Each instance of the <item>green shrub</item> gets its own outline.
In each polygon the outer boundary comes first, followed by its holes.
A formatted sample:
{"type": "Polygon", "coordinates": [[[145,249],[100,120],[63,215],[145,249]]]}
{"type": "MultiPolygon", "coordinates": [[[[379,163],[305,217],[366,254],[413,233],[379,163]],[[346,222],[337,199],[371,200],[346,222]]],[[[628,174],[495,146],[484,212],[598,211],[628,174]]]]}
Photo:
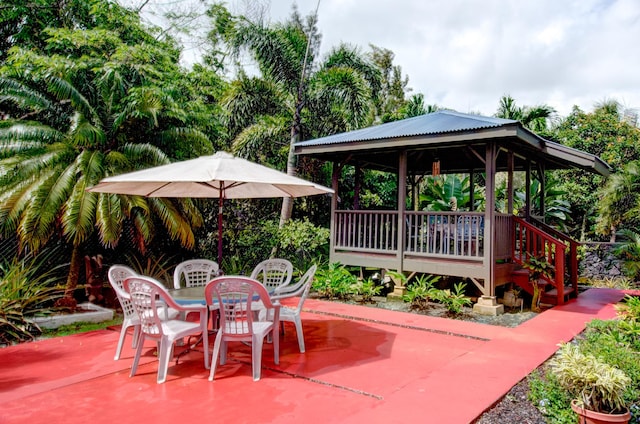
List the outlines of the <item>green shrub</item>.
{"type": "Polygon", "coordinates": [[[63,294],[63,288],[56,286],[57,280],[55,270],[41,265],[46,258],[44,254],[40,259],[30,258],[20,260],[15,258],[9,263],[0,265],[0,345],[9,344],[33,339],[41,333],[40,328],[34,323],[30,322],[28,318],[37,315],[43,315],[54,311],[53,302],[63,294]]]}
{"type": "Polygon", "coordinates": [[[584,280],[583,283],[592,287],[599,288],[608,288],[624,290],[629,290],[634,288],[635,286],[631,280],[627,277],[623,276],[616,277],[590,278],[584,280]]]}
{"type": "Polygon", "coordinates": [[[424,309],[428,307],[428,302],[437,297],[439,290],[433,286],[442,278],[439,276],[423,274],[416,278],[406,287],[406,292],[403,296],[403,301],[410,303],[413,308],[424,309]]]}
{"type": "Polygon", "coordinates": [[[311,288],[322,297],[330,298],[345,299],[349,297],[357,292],[357,277],[353,274],[345,267],[341,263],[334,262],[325,267],[318,268],[314,281],[311,288]]]}
{"type": "Polygon", "coordinates": [[[451,314],[461,314],[463,306],[471,306],[471,300],[465,296],[466,283],[460,282],[455,284],[453,290],[446,289],[444,290],[439,290],[436,296],[436,300],[443,304],[451,314]]]}
{"type": "Polygon", "coordinates": [[[371,302],[373,297],[379,295],[382,289],[382,286],[378,286],[371,278],[367,278],[358,282],[355,287],[355,293],[361,296],[363,302],[371,302]]]}
{"type": "Polygon", "coordinates": [[[542,414],[546,417],[549,424],[573,424],[577,421],[575,415],[570,406],[571,398],[568,392],[557,380],[552,374],[543,374],[538,371],[534,371],[528,378],[529,390],[529,400],[536,405],[542,414]]]}
{"type": "MultiPolygon", "coordinates": [[[[640,365],[639,356],[640,350],[640,324],[637,317],[640,304],[638,299],[626,297],[624,305],[618,308],[619,314],[618,319],[610,320],[593,320],[587,324],[585,331],[573,341],[582,355],[591,357],[597,362],[619,370],[625,374],[631,380],[625,386],[622,394],[623,404],[628,407],[632,415],[631,422],[640,422],[640,365]]],[[[548,423],[558,423],[575,422],[575,417],[570,407],[570,403],[572,396],[569,391],[560,385],[557,378],[549,371],[543,377],[533,376],[529,379],[530,395],[531,399],[548,418],[548,423]],[[563,417],[571,417],[569,422],[563,417]]],[[[588,366],[587,371],[596,367],[588,366]]],[[[605,374],[605,372],[599,372],[593,374],[605,374]]],[[[577,386],[572,383],[573,388],[577,386]]]]}
{"type": "Polygon", "coordinates": [[[626,408],[624,396],[626,389],[631,380],[623,371],[587,352],[583,351],[582,347],[572,343],[564,343],[550,362],[551,371],[557,378],[559,383],[572,394],[573,399],[577,399],[579,405],[589,410],[604,413],[619,413],[626,408]]]}
{"type": "Polygon", "coordinates": [[[617,310],[618,314],[622,317],[624,321],[631,321],[640,322],[640,297],[634,296],[626,295],[621,304],[617,305],[617,310]]]}
{"type": "Polygon", "coordinates": [[[624,230],[618,231],[621,238],[621,244],[612,251],[617,256],[623,260],[623,267],[626,275],[635,280],[640,279],[640,234],[631,230],[624,230]]]}
{"type": "Polygon", "coordinates": [[[277,237],[279,249],[278,256],[290,259],[296,269],[305,270],[309,268],[312,264],[321,262],[328,258],[329,252],[329,229],[317,226],[308,221],[308,219],[302,220],[289,220],[278,232],[277,237]]]}

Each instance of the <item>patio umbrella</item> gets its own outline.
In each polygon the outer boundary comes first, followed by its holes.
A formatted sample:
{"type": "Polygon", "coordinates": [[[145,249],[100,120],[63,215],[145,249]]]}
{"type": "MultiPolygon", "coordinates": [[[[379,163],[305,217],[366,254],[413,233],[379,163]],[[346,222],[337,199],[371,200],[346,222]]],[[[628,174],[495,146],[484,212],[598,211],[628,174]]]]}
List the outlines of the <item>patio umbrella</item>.
{"type": "Polygon", "coordinates": [[[95,186],[87,190],[91,192],[136,195],[148,197],[219,198],[218,225],[218,263],[222,261],[222,208],[225,199],[271,198],[276,197],[297,197],[327,193],[333,193],[332,189],[303,179],[291,176],[279,171],[232,155],[222,151],[211,155],[105,178],[95,186]]]}

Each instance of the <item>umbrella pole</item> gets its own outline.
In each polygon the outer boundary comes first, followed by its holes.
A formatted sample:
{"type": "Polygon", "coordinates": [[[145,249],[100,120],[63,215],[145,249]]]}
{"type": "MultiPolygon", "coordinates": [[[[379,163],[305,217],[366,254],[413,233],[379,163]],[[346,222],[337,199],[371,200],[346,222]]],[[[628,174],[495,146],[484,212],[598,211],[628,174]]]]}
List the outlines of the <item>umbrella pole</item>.
{"type": "Polygon", "coordinates": [[[223,190],[220,191],[219,201],[218,222],[218,253],[217,251],[218,257],[218,262],[220,268],[222,265],[222,239],[223,231],[222,227],[223,219],[223,190]]]}

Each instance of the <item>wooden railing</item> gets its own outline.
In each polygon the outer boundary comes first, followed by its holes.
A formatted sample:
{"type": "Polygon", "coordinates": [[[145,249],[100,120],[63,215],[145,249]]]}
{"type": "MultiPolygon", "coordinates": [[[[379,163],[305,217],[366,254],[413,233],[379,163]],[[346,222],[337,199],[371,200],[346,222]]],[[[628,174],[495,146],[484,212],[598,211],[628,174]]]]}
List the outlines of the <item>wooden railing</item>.
{"type": "Polygon", "coordinates": [[[336,249],[347,249],[353,251],[388,253],[397,251],[398,235],[398,211],[378,211],[344,210],[335,212],[334,244],[336,249]]]}
{"type": "Polygon", "coordinates": [[[535,226],[518,217],[514,217],[514,239],[513,244],[514,248],[513,261],[518,264],[523,265],[530,257],[543,258],[552,266],[551,278],[544,276],[542,278],[556,289],[558,298],[563,299],[564,295],[565,255],[566,247],[564,243],[556,239],[535,226]]]}
{"type": "MultiPolygon", "coordinates": [[[[456,258],[472,260],[482,260],[484,253],[483,243],[484,231],[484,214],[477,212],[405,212],[404,221],[405,227],[404,252],[411,255],[456,258]]],[[[378,253],[390,254],[398,252],[398,234],[400,228],[397,211],[381,211],[344,210],[335,212],[334,241],[334,249],[357,252],[378,253]]]]}
{"type": "Polygon", "coordinates": [[[407,226],[406,253],[428,256],[435,256],[465,259],[482,259],[484,254],[483,244],[484,230],[484,214],[479,212],[406,212],[405,217],[407,226]]]}
{"type": "Polygon", "coordinates": [[[538,219],[533,218],[529,221],[537,227],[561,241],[565,243],[565,245],[569,247],[565,260],[568,267],[568,272],[569,282],[575,291],[577,292],[578,278],[578,266],[577,249],[580,243],[538,219]]]}
{"type": "Polygon", "coordinates": [[[513,215],[508,214],[496,213],[494,216],[494,227],[495,235],[494,256],[496,260],[510,261],[512,256],[513,250],[512,241],[513,243],[513,215]]]}

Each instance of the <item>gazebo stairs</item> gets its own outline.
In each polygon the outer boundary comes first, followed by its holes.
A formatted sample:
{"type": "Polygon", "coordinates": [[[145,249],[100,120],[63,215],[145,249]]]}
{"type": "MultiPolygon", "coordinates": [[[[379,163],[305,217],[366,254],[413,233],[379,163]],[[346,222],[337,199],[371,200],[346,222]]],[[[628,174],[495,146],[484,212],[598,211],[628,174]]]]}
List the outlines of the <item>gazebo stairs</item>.
{"type": "MultiPolygon", "coordinates": [[[[572,285],[564,285],[561,295],[557,288],[550,283],[543,285],[540,295],[540,302],[545,304],[556,305],[561,305],[567,302],[569,299],[577,297],[577,292],[572,285]]],[[[511,280],[514,283],[533,297],[534,291],[533,285],[529,279],[529,270],[525,268],[518,268],[511,273],[511,280]]]]}
{"type": "Polygon", "coordinates": [[[514,217],[513,245],[514,249],[512,260],[516,267],[511,273],[510,280],[532,296],[534,292],[534,287],[529,278],[529,270],[523,266],[531,258],[541,258],[549,263],[551,267],[550,276],[542,276],[538,284],[541,290],[539,302],[554,305],[561,305],[578,295],[577,248],[579,243],[557,230],[535,219],[524,220],[518,217],[514,217]]]}

